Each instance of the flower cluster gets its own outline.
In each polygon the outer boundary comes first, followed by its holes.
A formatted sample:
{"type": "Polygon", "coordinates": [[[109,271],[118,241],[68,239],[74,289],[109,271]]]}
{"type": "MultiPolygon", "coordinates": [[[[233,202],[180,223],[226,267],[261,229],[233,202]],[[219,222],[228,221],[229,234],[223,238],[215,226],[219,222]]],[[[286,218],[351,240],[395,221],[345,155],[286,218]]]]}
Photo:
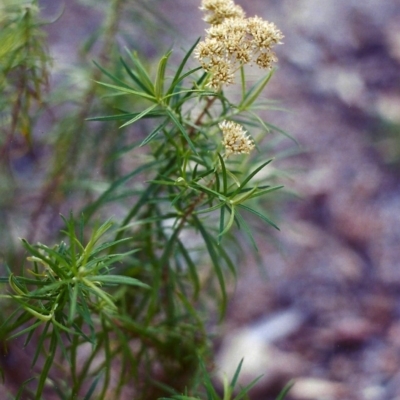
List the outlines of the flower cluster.
{"type": "Polygon", "coordinates": [[[220,24],[225,18],[244,18],[245,14],[243,10],[240,6],[234,4],[234,0],[203,0],[200,9],[204,11],[210,11],[205,15],[204,20],[208,23],[213,25],[220,24]]]}
{"type": "Polygon", "coordinates": [[[218,125],[222,131],[223,135],[223,139],[222,144],[225,146],[226,156],[227,157],[232,154],[249,154],[251,150],[255,147],[254,142],[246,135],[247,133],[243,128],[243,126],[239,124],[232,121],[227,121],[225,120],[218,125]]]}
{"type": "Polygon", "coordinates": [[[273,62],[278,61],[272,47],[276,44],[280,44],[283,37],[282,33],[275,25],[258,17],[246,18],[243,10],[231,0],[203,0],[201,9],[210,11],[205,20],[211,23],[211,27],[206,30],[207,34],[205,40],[199,43],[195,50],[195,56],[206,71],[211,73],[211,79],[208,85],[216,90],[220,89],[223,84],[228,85],[234,83],[234,74],[242,65],[254,62],[260,67],[266,69],[271,68],[273,62]]]}

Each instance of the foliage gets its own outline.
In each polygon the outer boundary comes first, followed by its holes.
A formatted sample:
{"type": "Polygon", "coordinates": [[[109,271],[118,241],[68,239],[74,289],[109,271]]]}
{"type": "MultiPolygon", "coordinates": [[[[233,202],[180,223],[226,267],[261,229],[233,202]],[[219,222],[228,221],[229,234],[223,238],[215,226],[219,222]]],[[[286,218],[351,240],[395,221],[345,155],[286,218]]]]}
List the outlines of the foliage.
{"type": "MultiPolygon", "coordinates": [[[[50,131],[58,132],[48,145],[54,153],[27,231],[28,238],[33,238],[48,203],[58,210],[65,198],[66,207],[75,211],[64,222],[63,238],[50,240],[57,245],[32,244],[32,240],[21,240],[30,264],[17,273],[16,258],[8,257],[7,277],[0,278],[10,291],[2,296],[8,313],[0,328],[1,339],[12,354],[13,340],[24,337],[24,347],[34,349],[31,359],[32,377],[19,385],[18,395],[38,400],[56,392],[61,399],[118,398],[155,399],[171,395],[173,399],[220,398],[208,372],[212,362],[211,337],[207,329],[225,316],[230,285],[238,272],[241,249],[246,247],[237,232],[242,232],[254,250],[258,250],[252,227],[253,217],[278,230],[261,203],[282,187],[265,177],[271,161],[263,150],[262,139],[273,127],[258,114],[272,105],[261,98],[273,71],[251,84],[247,82],[244,66],[240,65],[241,88],[239,97],[226,95],[221,87],[215,88],[216,76],[196,65],[193,54],[199,43],[194,43],[174,67],[171,50],[161,56],[155,66],[127,47],[123,57],[118,56],[113,42],[126,5],[122,1],[114,0],[110,5],[103,31],[103,42],[98,58],[69,116],[55,121],[50,131]],[[103,181],[96,181],[92,170],[101,165],[103,181]],[[94,137],[85,139],[86,126],[94,137]],[[255,156],[249,154],[255,145],[255,156]]],[[[47,59],[40,22],[30,19],[26,42],[19,42],[27,15],[38,19],[36,2],[32,0],[5,11],[16,23],[6,25],[15,32],[8,49],[2,45],[9,67],[3,70],[5,93],[11,93],[14,83],[10,70],[20,63],[24,102],[31,95],[29,79],[33,79],[37,99],[47,74],[47,59]],[[25,45],[31,49],[33,56],[21,58],[18,51],[25,45]]],[[[234,393],[241,367],[241,363],[231,382],[225,381],[223,400],[246,398],[253,384],[234,393]]],[[[66,109],[65,87],[49,99],[47,107],[56,111],[66,109]]],[[[11,97],[11,104],[18,104],[21,100],[11,97]]],[[[15,128],[4,135],[14,134],[15,128]]]]}
{"type": "Polygon", "coordinates": [[[0,139],[0,150],[3,157],[7,154],[5,150],[18,131],[29,146],[32,140],[31,131],[32,122],[31,109],[35,103],[40,106],[42,102],[43,92],[48,80],[48,59],[43,32],[37,20],[38,6],[32,2],[22,1],[17,2],[4,0],[0,6],[0,57],[1,61],[0,68],[0,90],[3,95],[0,101],[0,112],[4,134],[0,139]]]}

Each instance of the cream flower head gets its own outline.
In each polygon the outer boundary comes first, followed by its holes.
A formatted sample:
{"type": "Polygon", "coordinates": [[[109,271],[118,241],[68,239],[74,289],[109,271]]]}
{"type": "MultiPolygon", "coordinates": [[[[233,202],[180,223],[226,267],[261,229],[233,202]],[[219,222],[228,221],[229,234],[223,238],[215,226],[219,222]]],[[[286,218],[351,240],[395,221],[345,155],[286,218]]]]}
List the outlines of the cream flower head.
{"type": "Polygon", "coordinates": [[[232,121],[227,121],[225,120],[219,124],[220,129],[222,130],[223,136],[222,144],[225,146],[226,156],[227,157],[232,154],[249,154],[251,150],[255,147],[253,140],[248,137],[246,132],[241,125],[232,121]]]}
{"type": "Polygon", "coordinates": [[[207,34],[205,40],[199,43],[193,53],[205,71],[210,72],[211,78],[207,85],[218,91],[224,85],[234,84],[234,74],[242,65],[254,63],[261,68],[268,69],[272,68],[272,64],[278,60],[272,49],[273,45],[280,44],[283,37],[281,32],[274,24],[256,16],[251,18],[246,18],[244,13],[240,6],[236,6],[232,0],[203,0],[201,9],[211,12],[204,19],[212,25],[206,30],[207,34]]]}
{"type": "Polygon", "coordinates": [[[243,10],[240,6],[234,4],[234,0],[203,0],[200,9],[204,11],[208,11],[205,16],[204,19],[207,23],[215,25],[220,23],[226,18],[244,18],[245,14],[243,10]]]}

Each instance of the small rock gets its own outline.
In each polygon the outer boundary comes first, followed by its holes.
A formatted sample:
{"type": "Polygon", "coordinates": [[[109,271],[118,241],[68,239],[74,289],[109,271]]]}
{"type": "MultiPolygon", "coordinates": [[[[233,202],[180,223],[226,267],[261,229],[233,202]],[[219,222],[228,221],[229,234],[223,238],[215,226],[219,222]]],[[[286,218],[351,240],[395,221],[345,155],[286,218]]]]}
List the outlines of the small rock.
{"type": "Polygon", "coordinates": [[[381,386],[367,386],[363,391],[363,398],[366,400],[381,400],[385,398],[386,392],[385,388],[381,386]]]}
{"type": "Polygon", "coordinates": [[[395,93],[386,93],[388,94],[383,94],[378,97],[377,102],[377,110],[379,114],[382,118],[395,124],[400,124],[400,96],[395,93]]]}
{"type": "Polygon", "coordinates": [[[341,400],[347,398],[349,392],[345,385],[338,383],[316,378],[305,377],[296,380],[294,385],[290,392],[291,397],[296,400],[341,400]]]}
{"type": "Polygon", "coordinates": [[[290,311],[265,320],[251,328],[247,328],[239,329],[227,335],[222,344],[221,349],[217,356],[216,363],[219,367],[221,380],[225,374],[229,377],[233,376],[241,360],[244,359],[238,382],[243,386],[247,385],[260,376],[262,377],[257,385],[257,389],[265,390],[267,388],[286,381],[304,372],[306,363],[300,356],[286,352],[281,351],[271,344],[271,342],[282,338],[292,333],[298,329],[302,322],[302,318],[297,313],[290,311]]]}
{"type": "Polygon", "coordinates": [[[332,329],[321,329],[319,336],[319,340],[327,346],[332,345],[341,346],[356,347],[362,344],[371,337],[371,335],[375,333],[375,328],[368,320],[357,317],[348,317],[338,322],[332,329]]]}

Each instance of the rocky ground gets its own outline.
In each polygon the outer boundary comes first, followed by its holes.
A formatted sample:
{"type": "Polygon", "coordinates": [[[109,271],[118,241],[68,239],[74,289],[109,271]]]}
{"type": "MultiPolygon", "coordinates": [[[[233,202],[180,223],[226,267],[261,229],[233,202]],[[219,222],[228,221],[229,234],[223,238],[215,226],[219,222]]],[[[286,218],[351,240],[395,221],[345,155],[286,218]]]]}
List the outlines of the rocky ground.
{"type": "MultiPolygon", "coordinates": [[[[251,0],[239,2],[249,15],[258,15],[276,23],[285,34],[284,45],[278,48],[279,68],[268,88],[268,97],[279,100],[290,112],[270,114],[268,119],[295,137],[301,145],[293,156],[277,161],[278,167],[291,173],[285,184],[298,195],[279,207],[281,232],[275,236],[275,242],[258,237],[262,253],[262,263],[269,278],[263,278],[254,263],[245,266],[230,308],[223,339],[218,346],[218,366],[228,372],[244,356],[243,384],[264,374],[254,393],[254,399],[270,399],[282,384],[293,378],[296,382],[288,399],[295,400],[400,400],[400,0],[251,0]]],[[[51,51],[57,62],[65,66],[71,59],[82,36],[96,25],[96,16],[85,13],[84,3],[64,2],[65,10],[57,25],[49,26],[51,51]]],[[[201,35],[205,26],[198,8],[200,1],[164,0],[159,2],[159,11],[180,30],[187,43],[201,35]]],[[[49,15],[56,13],[61,2],[43,1],[49,15]]]]}

